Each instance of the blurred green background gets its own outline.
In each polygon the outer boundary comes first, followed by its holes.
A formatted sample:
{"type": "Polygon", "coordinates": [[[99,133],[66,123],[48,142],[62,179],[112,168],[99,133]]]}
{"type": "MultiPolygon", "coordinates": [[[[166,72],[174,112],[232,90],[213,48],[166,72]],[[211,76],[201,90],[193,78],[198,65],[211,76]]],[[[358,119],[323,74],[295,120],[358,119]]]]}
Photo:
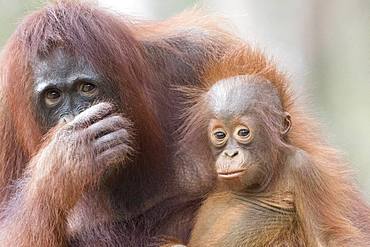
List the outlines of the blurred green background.
{"type": "MultiPolygon", "coordinates": [[[[252,0],[206,0],[200,1],[178,0],[100,0],[98,4],[141,19],[160,19],[168,17],[196,4],[202,7],[209,13],[222,15],[228,18],[235,28],[235,32],[250,42],[265,50],[267,54],[271,54],[279,64],[281,69],[289,72],[300,99],[306,102],[323,125],[323,133],[328,137],[330,142],[341,150],[352,164],[361,188],[370,199],[370,0],[287,0],[283,1],[269,0],[262,1],[252,0]]],[[[2,47],[22,17],[45,2],[40,0],[14,0],[10,1],[0,0],[0,47],[2,47]]]]}

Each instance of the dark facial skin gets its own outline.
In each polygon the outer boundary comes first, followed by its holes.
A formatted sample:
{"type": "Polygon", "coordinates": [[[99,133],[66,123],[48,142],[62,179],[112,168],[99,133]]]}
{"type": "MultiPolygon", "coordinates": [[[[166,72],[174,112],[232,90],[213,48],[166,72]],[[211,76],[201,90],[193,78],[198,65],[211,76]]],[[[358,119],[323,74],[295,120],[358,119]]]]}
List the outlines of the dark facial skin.
{"type": "Polygon", "coordinates": [[[234,77],[234,78],[219,82],[213,86],[207,95],[208,105],[213,116],[209,123],[208,129],[208,133],[212,151],[215,157],[218,176],[221,180],[237,180],[241,182],[244,188],[260,186],[267,179],[266,170],[269,163],[270,152],[273,147],[269,141],[271,138],[264,123],[260,118],[261,110],[266,108],[273,107],[275,112],[282,112],[281,116],[277,116],[276,120],[281,128],[279,131],[282,136],[287,133],[291,125],[289,114],[282,111],[280,100],[276,90],[270,83],[259,78],[234,77]]]}
{"type": "Polygon", "coordinates": [[[46,58],[40,59],[34,63],[34,74],[35,82],[33,88],[33,100],[39,121],[43,131],[45,132],[55,125],[60,121],[68,121],[72,119],[77,115],[94,104],[107,100],[111,101],[115,101],[114,89],[103,85],[110,85],[100,76],[96,73],[90,65],[81,59],[69,55],[61,49],[56,49],[51,55],[46,58]]]}

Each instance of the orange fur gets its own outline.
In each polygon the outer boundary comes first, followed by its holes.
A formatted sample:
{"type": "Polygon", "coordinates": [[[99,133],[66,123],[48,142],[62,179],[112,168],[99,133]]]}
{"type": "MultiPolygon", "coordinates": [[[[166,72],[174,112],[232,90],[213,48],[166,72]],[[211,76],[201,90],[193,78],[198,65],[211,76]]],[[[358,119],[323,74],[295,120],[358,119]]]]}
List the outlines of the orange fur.
{"type": "MultiPolygon", "coordinates": [[[[286,75],[280,72],[273,61],[269,60],[259,51],[240,41],[236,41],[230,45],[221,59],[210,63],[203,75],[203,83],[201,87],[179,88],[187,94],[187,109],[183,115],[185,119],[182,128],[182,143],[189,153],[194,152],[202,158],[199,159],[211,166],[210,154],[206,147],[208,143],[205,133],[209,119],[203,96],[217,81],[239,75],[253,75],[267,79],[278,91],[284,111],[289,112],[292,118],[293,125],[287,137],[287,148],[301,150],[305,155],[294,155],[284,164],[280,164],[279,169],[286,169],[285,179],[290,181],[298,223],[303,230],[305,243],[309,246],[336,246],[366,246],[370,244],[368,233],[370,232],[370,208],[358,190],[349,167],[336,150],[326,143],[316,121],[303,111],[303,106],[296,101],[295,96],[286,75]]],[[[212,210],[217,211],[217,203],[212,203],[208,209],[201,209],[201,225],[208,220],[207,215],[211,217],[221,217],[219,234],[224,234],[228,226],[222,224],[222,217],[226,221],[229,216],[220,212],[213,215],[212,210]]],[[[266,190],[271,191],[273,184],[282,183],[281,171],[268,171],[274,174],[271,184],[266,190]]],[[[219,246],[213,240],[218,238],[217,234],[210,234],[210,244],[205,246],[219,246]]],[[[260,243],[258,238],[253,246],[263,246],[264,237],[261,236],[260,243]]],[[[197,233],[195,228],[194,236],[201,236],[203,232],[197,233]]],[[[242,214],[243,210],[234,209],[242,214]]],[[[220,207],[226,203],[220,201],[220,207]]],[[[198,246],[194,241],[192,246],[198,246]]],[[[295,246],[292,241],[291,246],[295,246]]]]}

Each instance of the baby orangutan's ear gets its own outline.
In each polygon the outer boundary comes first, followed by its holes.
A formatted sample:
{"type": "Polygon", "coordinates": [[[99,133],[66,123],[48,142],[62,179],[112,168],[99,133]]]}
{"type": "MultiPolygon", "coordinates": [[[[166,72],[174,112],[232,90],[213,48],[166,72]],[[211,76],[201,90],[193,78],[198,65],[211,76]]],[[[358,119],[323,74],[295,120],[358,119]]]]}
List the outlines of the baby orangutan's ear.
{"type": "Polygon", "coordinates": [[[284,112],[283,129],[281,132],[281,133],[283,136],[287,135],[290,130],[292,126],[291,116],[288,112],[284,112]]]}

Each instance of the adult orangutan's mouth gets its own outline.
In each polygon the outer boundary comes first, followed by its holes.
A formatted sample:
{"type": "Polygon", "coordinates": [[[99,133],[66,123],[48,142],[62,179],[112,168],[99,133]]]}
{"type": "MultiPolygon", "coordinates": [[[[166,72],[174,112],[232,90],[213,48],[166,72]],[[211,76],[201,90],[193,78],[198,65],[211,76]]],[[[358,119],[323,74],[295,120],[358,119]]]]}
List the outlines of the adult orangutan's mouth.
{"type": "Polygon", "coordinates": [[[220,178],[227,179],[235,178],[240,176],[248,169],[238,169],[238,170],[222,171],[218,171],[218,175],[220,178]]]}

